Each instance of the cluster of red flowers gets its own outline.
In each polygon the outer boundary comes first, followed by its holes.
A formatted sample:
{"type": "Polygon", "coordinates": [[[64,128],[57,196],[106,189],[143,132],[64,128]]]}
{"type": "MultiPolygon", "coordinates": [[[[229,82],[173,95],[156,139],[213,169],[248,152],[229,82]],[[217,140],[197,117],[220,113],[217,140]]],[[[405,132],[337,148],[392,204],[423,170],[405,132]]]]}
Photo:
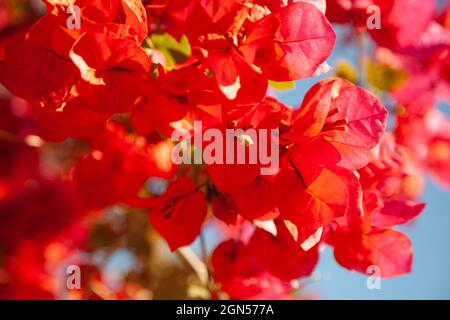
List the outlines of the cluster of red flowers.
{"type": "Polygon", "coordinates": [[[337,262],[347,269],[365,273],[370,266],[378,266],[384,279],[411,272],[412,246],[408,237],[392,228],[415,219],[426,206],[418,202],[425,168],[445,184],[450,184],[450,121],[434,106],[447,93],[450,56],[450,15],[436,16],[433,1],[411,0],[326,1],[322,0],[108,0],[44,0],[47,12],[41,17],[37,1],[22,1],[20,14],[15,0],[0,3],[0,101],[0,298],[61,298],[61,268],[72,263],[82,265],[82,294],[71,297],[92,298],[138,298],[143,289],[153,293],[159,281],[146,279],[154,276],[145,263],[136,287],[113,291],[102,282],[101,268],[80,258],[82,252],[112,252],[119,247],[144,248],[142,256],[148,258],[148,250],[156,241],[151,229],[164,239],[173,252],[193,243],[209,225],[221,225],[214,238],[224,239],[204,262],[210,276],[204,282],[210,298],[227,296],[236,299],[289,298],[297,279],[309,276],[316,266],[321,245],[331,245],[337,262]],[[330,71],[326,61],[334,49],[336,37],[330,22],[350,24],[359,38],[366,33],[367,5],[380,6],[382,29],[368,32],[378,47],[371,67],[381,76],[371,82],[376,90],[394,102],[395,129],[387,133],[388,111],[374,94],[350,81],[336,77],[327,78],[310,89],[299,108],[288,107],[270,95],[269,82],[287,82],[320,75],[330,71]],[[262,164],[174,164],[171,159],[174,142],[167,138],[175,131],[193,134],[193,121],[201,121],[203,129],[279,129],[280,168],[269,175],[260,175],[262,164]],[[117,207],[125,215],[148,215],[150,228],[127,227],[125,232],[110,222],[117,207]],[[387,77],[399,80],[386,86],[387,77]]]}
{"type": "Polygon", "coordinates": [[[385,82],[381,84],[378,78],[374,82],[375,90],[381,90],[382,95],[389,94],[396,122],[394,131],[397,143],[406,149],[411,163],[410,167],[415,166],[416,176],[420,176],[423,170],[428,170],[437,181],[447,189],[450,185],[450,173],[448,164],[450,159],[450,136],[449,131],[450,121],[446,115],[436,107],[439,102],[448,102],[450,98],[450,90],[448,72],[450,65],[450,6],[439,12],[436,1],[407,0],[403,1],[369,0],[353,0],[350,7],[347,1],[334,0],[327,1],[328,7],[327,16],[333,23],[352,23],[357,33],[365,29],[366,6],[377,5],[381,10],[381,29],[368,30],[376,46],[373,62],[375,69],[368,69],[370,79],[370,72],[381,74],[381,78],[385,77],[385,82]]]}

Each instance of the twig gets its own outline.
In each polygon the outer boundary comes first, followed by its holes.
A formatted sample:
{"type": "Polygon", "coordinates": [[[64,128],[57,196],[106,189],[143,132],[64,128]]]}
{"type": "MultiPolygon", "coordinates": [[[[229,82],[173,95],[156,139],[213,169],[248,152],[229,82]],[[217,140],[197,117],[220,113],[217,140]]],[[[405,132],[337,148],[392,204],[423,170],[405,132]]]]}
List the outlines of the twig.
{"type": "Polygon", "coordinates": [[[20,137],[10,132],[3,130],[0,129],[0,140],[3,140],[9,142],[18,143],[22,143],[23,141],[20,137]]]}
{"type": "Polygon", "coordinates": [[[35,135],[30,135],[23,137],[5,130],[0,130],[0,140],[1,140],[12,143],[23,144],[29,147],[38,148],[42,147],[45,144],[43,140],[39,137],[35,135]]]}
{"type": "Polygon", "coordinates": [[[213,279],[211,271],[209,267],[209,262],[208,264],[209,259],[206,246],[206,242],[204,237],[203,230],[200,234],[200,242],[204,265],[205,265],[207,273],[207,279],[206,286],[208,290],[212,293],[214,292],[213,283],[213,279]]]}
{"type": "Polygon", "coordinates": [[[194,253],[190,247],[182,247],[177,250],[176,253],[181,259],[184,262],[191,267],[191,268],[197,275],[201,282],[205,284],[205,286],[207,285],[208,281],[208,271],[206,266],[204,262],[198,258],[198,256],[194,253]]]}

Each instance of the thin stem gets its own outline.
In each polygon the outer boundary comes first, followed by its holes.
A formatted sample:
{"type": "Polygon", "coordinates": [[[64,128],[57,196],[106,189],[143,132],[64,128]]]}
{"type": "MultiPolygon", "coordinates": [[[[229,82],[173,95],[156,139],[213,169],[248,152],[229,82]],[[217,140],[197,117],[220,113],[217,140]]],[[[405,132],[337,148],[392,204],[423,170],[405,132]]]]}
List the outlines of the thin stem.
{"type": "Polygon", "coordinates": [[[206,266],[202,260],[198,258],[198,256],[193,252],[191,248],[187,247],[182,247],[177,250],[176,253],[182,261],[188,265],[197,275],[201,282],[205,284],[205,286],[207,285],[208,281],[208,271],[206,266]]]}
{"type": "Polygon", "coordinates": [[[210,269],[208,261],[209,261],[208,253],[207,251],[206,242],[203,231],[201,231],[200,236],[200,243],[202,254],[203,261],[205,265],[207,273],[207,279],[206,286],[209,292],[212,294],[214,293],[213,280],[212,273],[210,269]]]}
{"type": "Polygon", "coordinates": [[[22,137],[14,133],[4,130],[0,130],[0,140],[2,140],[11,143],[23,144],[29,147],[38,148],[44,146],[44,141],[40,138],[37,136],[33,135],[29,135],[25,137],[22,137]]]}
{"type": "Polygon", "coordinates": [[[22,143],[23,141],[20,137],[10,132],[3,130],[0,129],[0,140],[3,140],[9,142],[18,143],[22,143]]]}

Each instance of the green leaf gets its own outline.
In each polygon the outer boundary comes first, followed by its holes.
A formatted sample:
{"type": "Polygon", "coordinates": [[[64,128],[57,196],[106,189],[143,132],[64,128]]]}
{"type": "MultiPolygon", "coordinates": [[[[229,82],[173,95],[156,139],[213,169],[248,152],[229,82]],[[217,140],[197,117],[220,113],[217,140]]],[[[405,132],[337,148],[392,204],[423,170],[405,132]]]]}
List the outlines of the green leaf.
{"type": "Polygon", "coordinates": [[[165,33],[161,34],[152,34],[150,38],[153,48],[161,52],[164,56],[171,67],[186,60],[191,54],[191,49],[188,38],[184,35],[181,37],[179,43],[175,38],[169,34],[165,33]]]}
{"type": "Polygon", "coordinates": [[[269,85],[274,89],[278,91],[285,91],[292,90],[296,88],[295,82],[293,81],[284,82],[280,82],[269,80],[269,85]]]}

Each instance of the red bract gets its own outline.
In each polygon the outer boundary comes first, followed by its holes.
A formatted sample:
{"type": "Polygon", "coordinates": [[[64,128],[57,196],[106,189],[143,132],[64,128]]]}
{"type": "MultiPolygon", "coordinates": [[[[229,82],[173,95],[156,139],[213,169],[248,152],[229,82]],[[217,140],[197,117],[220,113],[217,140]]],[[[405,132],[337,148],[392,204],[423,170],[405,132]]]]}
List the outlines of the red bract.
{"type": "Polygon", "coordinates": [[[372,272],[369,267],[379,268],[382,277],[389,278],[410,272],[412,263],[412,248],[410,240],[403,234],[391,229],[391,227],[407,223],[418,216],[423,211],[425,204],[414,202],[415,196],[408,193],[408,172],[405,166],[405,154],[403,149],[395,144],[392,136],[386,134],[377,148],[373,150],[374,158],[368,165],[359,171],[361,184],[364,192],[363,203],[363,216],[337,220],[337,229],[331,229],[327,240],[334,248],[337,262],[346,268],[364,273],[372,272]]]}
{"type": "Polygon", "coordinates": [[[315,169],[310,167],[305,170],[294,164],[294,167],[282,170],[277,176],[275,185],[277,204],[282,217],[292,222],[300,229],[313,232],[318,228],[326,225],[330,223],[335,219],[343,216],[354,208],[358,206],[359,193],[357,180],[351,171],[337,167],[333,168],[321,168],[315,169]]]}
{"type": "Polygon", "coordinates": [[[104,129],[106,121],[110,118],[111,114],[89,109],[84,107],[84,104],[80,101],[74,100],[65,105],[63,109],[37,108],[33,111],[36,113],[37,124],[39,135],[45,140],[58,142],[63,141],[69,137],[78,138],[85,138],[100,133],[104,129]]]}
{"type": "Polygon", "coordinates": [[[398,117],[398,122],[396,130],[396,135],[397,139],[407,150],[407,152],[414,153],[417,164],[417,166],[429,169],[435,179],[444,186],[449,186],[449,181],[448,168],[446,164],[449,156],[448,150],[449,131],[450,121],[444,114],[435,109],[431,109],[423,113],[416,114],[412,113],[407,113],[403,116],[398,117]]]}
{"type": "MultiPolygon", "coordinates": [[[[238,162],[241,155],[239,149],[244,145],[246,159],[250,158],[251,147],[255,145],[259,148],[258,152],[266,152],[267,156],[278,157],[279,155],[276,148],[272,148],[272,144],[278,146],[279,142],[278,137],[271,133],[271,129],[277,129],[278,127],[287,126],[288,121],[284,118],[288,118],[291,112],[285,105],[274,99],[268,97],[259,103],[254,105],[242,107],[233,108],[228,112],[226,120],[227,129],[234,129],[234,150],[233,157],[229,154],[227,155],[232,159],[231,163],[216,164],[216,163],[207,165],[207,170],[210,177],[218,189],[222,192],[233,193],[233,198],[240,197],[243,201],[240,203],[252,201],[245,196],[252,190],[252,182],[260,175],[261,169],[268,166],[268,164],[246,162],[242,164],[238,162]],[[250,135],[253,129],[259,130],[260,129],[267,130],[263,133],[255,131],[257,135],[257,140],[255,137],[251,138],[250,135]],[[255,144],[262,141],[261,137],[265,138],[267,145],[259,145],[255,144]],[[250,140],[246,139],[250,136],[250,140]]],[[[269,186],[272,182],[265,182],[259,181],[262,183],[254,182],[268,192],[269,186]]],[[[262,209],[257,197],[251,199],[256,203],[248,204],[254,208],[259,207],[262,209]]],[[[231,152],[230,149],[224,144],[223,149],[224,156],[231,152]]],[[[262,210],[274,209],[270,207],[262,210]]],[[[224,138],[228,134],[224,132],[224,138]]]]}
{"type": "Polygon", "coordinates": [[[222,195],[213,200],[213,213],[215,217],[229,225],[236,225],[238,217],[238,210],[230,197],[222,195]]]}
{"type": "Polygon", "coordinates": [[[110,33],[96,33],[92,32],[81,36],[75,43],[72,48],[70,55],[73,61],[80,71],[82,80],[77,87],[78,94],[83,97],[83,101],[89,108],[105,112],[115,113],[128,111],[138,98],[141,91],[140,84],[144,79],[144,75],[150,71],[150,62],[148,57],[142,49],[135,43],[127,39],[120,38],[120,34],[110,33]],[[110,102],[105,105],[105,101],[110,102]]]}
{"type": "Polygon", "coordinates": [[[337,261],[345,268],[363,273],[371,272],[369,267],[379,267],[381,277],[386,278],[390,278],[411,272],[412,260],[412,246],[410,240],[403,234],[397,231],[391,230],[379,230],[373,231],[367,234],[355,233],[351,231],[342,231],[333,236],[334,255],[337,261]]]}
{"type": "Polygon", "coordinates": [[[351,23],[356,27],[358,31],[367,31],[372,37],[378,45],[398,50],[412,45],[416,43],[417,39],[422,33],[426,31],[433,18],[436,5],[435,0],[426,1],[414,0],[330,0],[327,3],[327,17],[333,22],[344,24],[351,23]],[[374,16],[381,21],[379,28],[375,28],[369,25],[369,18],[373,24],[374,16]]]}
{"type": "Polygon", "coordinates": [[[318,255],[317,246],[306,251],[298,244],[282,221],[278,221],[276,225],[277,227],[277,234],[276,236],[264,230],[257,228],[251,238],[248,245],[251,252],[262,265],[274,275],[282,280],[291,280],[310,275],[314,269],[318,261],[318,255]]]}
{"type": "Polygon", "coordinates": [[[372,211],[371,216],[372,224],[379,228],[385,228],[394,226],[404,224],[410,221],[416,217],[422,212],[426,205],[422,203],[417,203],[412,201],[402,200],[390,200],[384,202],[383,206],[377,211],[372,211]]]}
{"type": "Polygon", "coordinates": [[[317,7],[307,2],[298,2],[281,8],[258,21],[249,28],[244,44],[240,48],[246,57],[262,68],[263,73],[270,79],[278,81],[286,81],[299,79],[322,73],[321,66],[332,52],[335,40],[335,35],[327,20],[317,7]]]}
{"type": "Polygon", "coordinates": [[[450,159],[450,139],[446,138],[436,137],[430,142],[427,160],[427,165],[433,175],[439,181],[448,187],[450,184],[450,172],[448,166],[450,159]]]}
{"type": "Polygon", "coordinates": [[[380,9],[381,13],[381,22],[382,28],[370,30],[371,35],[380,46],[395,48],[403,48],[415,43],[420,35],[427,29],[433,18],[436,4],[434,0],[427,1],[415,0],[373,0],[373,4],[377,5],[380,9]],[[414,18],[414,23],[411,23],[411,18],[414,18]]]}
{"type": "MultiPolygon", "coordinates": [[[[241,134],[234,135],[231,140],[234,148],[232,159],[230,154],[227,156],[232,160],[226,163],[226,159],[220,163],[214,163],[207,165],[207,172],[213,182],[219,191],[230,193],[238,190],[249,185],[259,175],[261,166],[256,163],[252,164],[247,161],[243,163],[238,163],[238,155],[240,152],[245,153],[246,159],[249,159],[250,149],[250,145],[245,143],[243,140],[245,136],[245,130],[243,130],[241,134]]],[[[224,142],[222,154],[226,156],[227,152],[231,153],[231,146],[229,149],[224,142]]],[[[226,137],[226,132],[222,129],[223,136],[226,137]]]]}
{"type": "Polygon", "coordinates": [[[288,148],[284,157],[285,168],[281,169],[276,178],[274,187],[276,203],[282,217],[294,225],[297,233],[296,239],[301,244],[320,228],[328,225],[336,219],[343,216],[358,217],[362,212],[362,191],[357,176],[350,170],[360,168],[368,163],[372,156],[371,149],[379,143],[387,118],[387,112],[380,102],[366,91],[340,79],[331,79],[320,82],[307,94],[301,108],[293,114],[292,129],[281,138],[287,141],[288,148]]]}
{"type": "Polygon", "coordinates": [[[183,34],[186,27],[186,23],[192,10],[196,3],[196,1],[188,0],[144,0],[143,2],[147,13],[148,19],[149,30],[151,33],[163,30],[176,37],[176,38],[180,38],[183,34]]]}
{"type": "Polygon", "coordinates": [[[231,299],[284,299],[288,298],[289,285],[270,275],[258,262],[250,252],[248,247],[241,242],[237,242],[233,240],[229,240],[220,244],[213,252],[211,262],[214,269],[215,279],[221,286],[221,290],[227,293],[231,299]]]}
{"type": "Polygon", "coordinates": [[[349,169],[357,169],[365,165],[370,160],[370,150],[377,145],[385,128],[387,119],[387,111],[378,99],[373,95],[365,90],[354,85],[347,81],[340,79],[328,79],[321,82],[311,89],[306,96],[300,109],[294,115],[293,131],[299,134],[293,139],[304,139],[319,136],[330,143],[339,152],[341,160],[337,164],[349,169]]]}
{"type": "Polygon", "coordinates": [[[150,212],[150,220],[155,228],[164,238],[168,243],[171,250],[173,251],[182,246],[188,245],[193,242],[200,232],[201,227],[206,217],[206,203],[204,195],[196,186],[193,181],[187,178],[180,178],[168,188],[167,192],[159,199],[157,199],[155,206],[150,212]]]}
{"type": "Polygon", "coordinates": [[[249,220],[274,220],[279,214],[274,195],[273,178],[264,176],[259,176],[248,185],[235,191],[231,191],[231,196],[240,212],[242,216],[249,220]]]}
{"type": "Polygon", "coordinates": [[[372,0],[327,0],[326,16],[332,23],[336,23],[345,24],[349,23],[353,24],[357,28],[361,28],[365,27],[368,16],[366,12],[368,5],[373,4],[372,0]]]}
{"type": "Polygon", "coordinates": [[[58,91],[76,80],[76,69],[70,62],[55,56],[47,50],[24,41],[19,42],[14,42],[7,47],[1,73],[2,77],[2,83],[12,91],[12,93],[27,99],[33,99],[42,97],[58,91]],[[43,65],[41,61],[46,61],[53,66],[54,73],[49,73],[48,65],[43,65]],[[46,82],[40,82],[41,78],[47,78],[46,82]],[[7,78],[10,73],[11,78],[7,78]]]}
{"type": "MultiPolygon", "coordinates": [[[[259,174],[260,167],[258,165],[248,164],[212,164],[207,166],[207,170],[208,174],[218,189],[222,192],[231,192],[249,185],[259,174]]],[[[237,143],[239,143],[238,139],[235,139],[237,143]]]]}
{"type": "MultiPolygon", "coordinates": [[[[425,204],[416,202],[417,194],[410,191],[420,189],[420,177],[415,177],[415,172],[405,167],[405,153],[400,153],[400,158],[394,158],[395,153],[404,150],[400,149],[388,150],[382,161],[375,161],[371,163],[365,168],[360,171],[361,181],[364,191],[364,203],[366,214],[370,216],[370,220],[372,225],[377,228],[386,228],[407,223],[418,216],[424,210],[425,204]],[[399,161],[393,165],[392,161],[399,161]],[[369,203],[376,204],[372,207],[369,203]]],[[[391,137],[386,137],[382,143],[392,145],[391,137]]],[[[381,144],[381,148],[386,147],[381,144]]]]}
{"type": "Polygon", "coordinates": [[[142,43],[147,35],[146,13],[141,1],[135,0],[90,1],[88,0],[70,0],[63,3],[53,0],[44,0],[47,4],[47,11],[51,14],[63,19],[64,23],[67,19],[67,14],[69,6],[79,6],[81,17],[74,17],[75,22],[81,19],[81,30],[80,35],[83,31],[101,29],[106,27],[112,30],[120,32],[124,38],[126,37],[132,39],[137,43],[142,43]]]}
{"type": "Polygon", "coordinates": [[[195,114],[200,113],[202,107],[208,110],[214,108],[222,103],[223,98],[218,91],[212,79],[205,74],[202,70],[189,66],[171,72],[165,73],[162,68],[158,68],[160,73],[157,82],[150,80],[143,84],[144,99],[132,109],[131,122],[138,133],[143,134],[151,134],[155,129],[165,131],[171,122],[181,121],[189,112],[195,114]]]}

